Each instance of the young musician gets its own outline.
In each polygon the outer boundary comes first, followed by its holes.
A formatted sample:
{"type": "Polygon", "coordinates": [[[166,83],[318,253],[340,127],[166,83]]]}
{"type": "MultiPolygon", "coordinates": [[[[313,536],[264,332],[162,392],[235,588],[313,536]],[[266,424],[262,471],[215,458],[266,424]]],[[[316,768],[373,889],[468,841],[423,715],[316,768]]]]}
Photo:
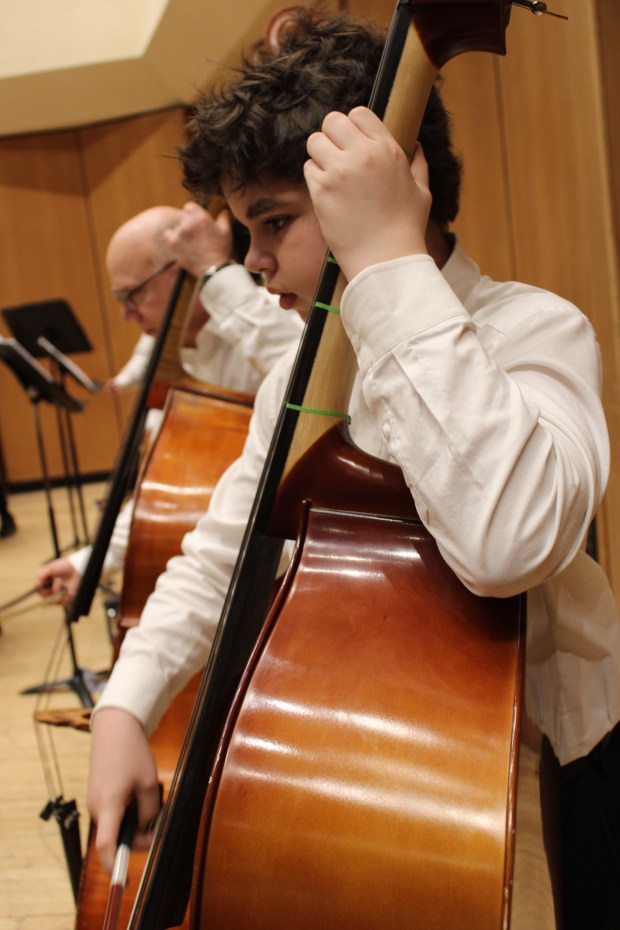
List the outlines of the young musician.
{"type": "MultiPolygon", "coordinates": [[[[327,244],[349,283],[341,301],[342,320],[360,368],[350,406],[352,438],[364,449],[400,466],[419,514],[452,570],[473,593],[501,598],[528,591],[527,705],[561,762],[566,928],[617,928],[620,918],[620,816],[617,785],[620,772],[620,629],[609,585],[601,569],[585,553],[585,538],[606,486],[609,464],[608,438],[600,397],[600,355],[591,326],[579,310],[556,295],[517,282],[497,283],[483,276],[448,230],[458,208],[459,166],[451,152],[446,117],[437,93],[431,96],[412,164],[377,117],[365,108],[383,44],[382,36],[345,18],[300,14],[297,26],[285,29],[276,48],[259,49],[226,85],[201,96],[182,157],[187,184],[199,198],[222,192],[235,216],[251,233],[246,268],[261,274],[282,308],[308,313],[327,244]]],[[[207,514],[184,540],[183,555],[172,560],[145,608],[140,625],[129,633],[94,717],[88,804],[98,826],[97,847],[109,867],[121,817],[132,794],[139,805],[138,845],[146,846],[158,805],[157,776],[146,740],[174,693],[207,658],[291,367],[291,357],[279,361],[259,390],[245,452],[220,481],[207,514]]]]}

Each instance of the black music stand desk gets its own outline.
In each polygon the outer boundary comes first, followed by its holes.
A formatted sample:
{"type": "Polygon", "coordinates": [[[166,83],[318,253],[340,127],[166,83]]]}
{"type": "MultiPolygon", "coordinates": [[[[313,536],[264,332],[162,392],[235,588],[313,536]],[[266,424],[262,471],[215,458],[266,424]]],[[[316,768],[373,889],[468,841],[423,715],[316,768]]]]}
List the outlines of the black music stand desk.
{"type": "MultiPolygon", "coordinates": [[[[2,314],[13,336],[33,358],[50,357],[52,364],[52,372],[60,386],[65,390],[65,376],[69,375],[82,387],[91,392],[97,392],[102,386],[83,371],[68,355],[92,351],[92,346],[68,302],[63,299],[53,299],[2,309],[2,314]]],[[[57,407],[56,413],[59,438],[74,536],[73,547],[89,542],[89,537],[82,488],[82,479],[78,462],[77,449],[70,410],[57,407]],[[78,529],[78,524],[74,502],[75,493],[81,521],[82,540],[78,529]]]]}
{"type": "Polygon", "coordinates": [[[60,555],[57,530],[51,496],[50,482],[39,414],[39,402],[46,402],[59,408],[74,412],[82,409],[84,405],[65,391],[57,382],[16,339],[0,337],[0,358],[14,374],[24,389],[32,406],[43,483],[46,496],[53,545],[56,558],[60,555]]]}
{"type": "MultiPolygon", "coordinates": [[[[71,412],[76,412],[83,408],[83,403],[70,396],[16,339],[7,339],[0,336],[0,360],[7,365],[24,388],[32,406],[43,480],[55,556],[59,558],[60,552],[55,517],[52,503],[50,483],[39,415],[39,403],[43,401],[71,412]]],[[[38,693],[62,685],[68,685],[78,694],[84,706],[93,707],[93,701],[84,680],[83,670],[78,666],[70,625],[68,624],[68,641],[73,667],[73,673],[71,677],[59,682],[37,686],[27,689],[21,693],[38,693]]]]}

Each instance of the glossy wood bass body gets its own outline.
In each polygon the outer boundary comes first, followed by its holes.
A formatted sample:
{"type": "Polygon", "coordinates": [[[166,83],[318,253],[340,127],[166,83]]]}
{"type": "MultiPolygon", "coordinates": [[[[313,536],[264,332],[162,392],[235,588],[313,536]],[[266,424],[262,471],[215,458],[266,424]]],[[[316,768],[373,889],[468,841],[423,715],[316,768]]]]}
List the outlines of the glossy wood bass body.
{"type": "MultiPolygon", "coordinates": [[[[283,519],[303,511],[296,553],[240,687],[224,735],[205,804],[195,871],[190,930],[313,930],[324,925],[354,930],[406,927],[412,930],[495,930],[506,927],[556,927],[539,813],[537,772],[523,773],[518,784],[529,792],[518,803],[533,806],[536,821],[515,846],[525,633],[524,600],[502,602],[470,594],[447,566],[417,514],[399,469],[359,453],[335,427],[297,467],[284,488],[283,519]],[[319,455],[325,483],[304,499],[316,470],[314,455],[319,455]],[[370,503],[365,511],[348,507],[363,497],[370,503]]],[[[539,767],[538,751],[523,762],[539,767]]]]}

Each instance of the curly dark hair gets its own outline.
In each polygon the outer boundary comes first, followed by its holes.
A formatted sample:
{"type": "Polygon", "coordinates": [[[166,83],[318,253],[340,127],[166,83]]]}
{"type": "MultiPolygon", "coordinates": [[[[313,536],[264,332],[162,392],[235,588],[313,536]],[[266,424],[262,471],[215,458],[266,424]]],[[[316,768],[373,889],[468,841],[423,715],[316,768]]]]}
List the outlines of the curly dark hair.
{"type": "MultiPolygon", "coordinates": [[[[277,49],[263,42],[244,55],[240,69],[234,69],[228,81],[201,94],[193,108],[188,127],[188,141],[179,151],[184,174],[184,185],[202,204],[220,193],[223,177],[242,187],[266,177],[285,178],[297,184],[304,181],[303,166],[308,157],[305,144],[309,135],[320,127],[326,114],[334,110],[348,112],[355,106],[368,103],[386,36],[374,27],[341,14],[329,15],[301,9],[279,34],[277,49]]],[[[461,165],[451,148],[450,122],[437,88],[433,88],[419,135],[429,166],[433,203],[430,215],[444,228],[458,214],[461,165]]]]}

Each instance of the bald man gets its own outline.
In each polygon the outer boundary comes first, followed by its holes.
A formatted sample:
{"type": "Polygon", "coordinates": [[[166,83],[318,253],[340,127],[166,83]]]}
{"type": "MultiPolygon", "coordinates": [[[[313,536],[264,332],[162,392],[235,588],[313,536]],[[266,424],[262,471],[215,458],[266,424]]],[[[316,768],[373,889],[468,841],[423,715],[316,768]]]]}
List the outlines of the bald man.
{"type": "Polygon", "coordinates": [[[178,223],[180,211],[170,206],[157,206],[142,212],[123,224],[114,234],[109,243],[106,255],[106,266],[113,295],[120,300],[122,318],[128,322],[136,322],[143,331],[129,360],[115,376],[106,382],[103,389],[112,392],[141,383],[146,370],[173,281],[178,269],[166,247],[164,235],[167,230],[178,223]]]}
{"type": "MultiPolygon", "coordinates": [[[[215,219],[196,203],[187,203],[183,209],[166,206],[153,207],[131,218],[114,233],[107,248],[106,267],[113,295],[120,304],[124,320],[134,320],[144,332],[141,340],[153,340],[160,326],[179,269],[184,268],[197,279],[198,302],[193,309],[186,333],[186,347],[181,352],[183,366],[189,373],[206,382],[253,395],[264,377],[280,356],[299,340],[304,325],[296,312],[284,312],[275,298],[257,284],[244,267],[233,259],[233,236],[230,216],[225,209],[215,219]]],[[[89,545],[66,557],[53,560],[38,571],[36,583],[44,597],[60,594],[64,604],[69,604],[77,590],[90,554],[89,545]]],[[[103,577],[122,567],[128,542],[133,507],[132,502],[119,513],[103,566],[103,577]]],[[[150,352],[149,348],[137,379],[141,380],[150,352]]]]}
{"type": "Polygon", "coordinates": [[[224,209],[215,219],[196,203],[188,203],[181,209],[161,205],[144,211],[123,224],[111,238],[106,255],[106,266],[113,294],[120,303],[124,320],[136,322],[144,332],[135,349],[136,354],[113,380],[115,387],[136,381],[142,377],[178,271],[182,267],[199,281],[199,298],[186,331],[186,348],[182,353],[182,361],[188,372],[203,380],[235,390],[254,394],[267,371],[290,345],[299,339],[303,325],[297,314],[284,314],[275,299],[258,287],[243,266],[234,261],[232,225],[228,211],[224,209]]]}

